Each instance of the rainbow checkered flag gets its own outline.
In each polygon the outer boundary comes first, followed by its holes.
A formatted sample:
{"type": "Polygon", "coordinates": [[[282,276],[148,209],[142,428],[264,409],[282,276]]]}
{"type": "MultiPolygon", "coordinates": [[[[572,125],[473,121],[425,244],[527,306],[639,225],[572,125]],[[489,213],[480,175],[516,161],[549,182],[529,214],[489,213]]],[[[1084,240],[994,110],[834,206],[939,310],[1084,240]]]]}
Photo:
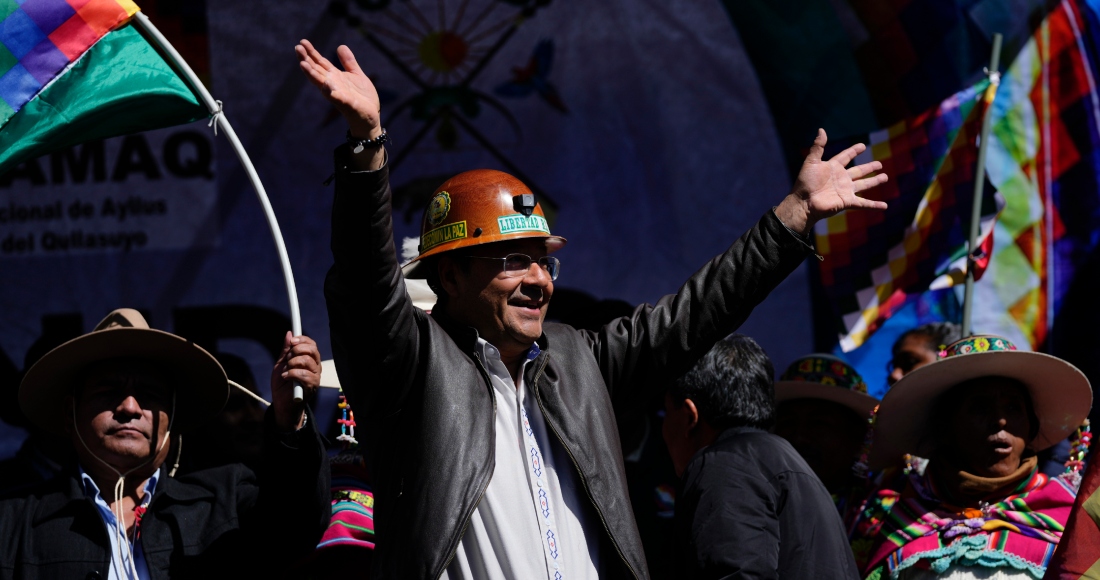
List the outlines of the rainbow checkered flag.
{"type": "MultiPolygon", "coordinates": [[[[905,304],[909,297],[931,289],[947,288],[965,281],[968,235],[982,117],[997,87],[987,80],[951,96],[938,107],[867,136],[868,149],[854,161],[858,164],[878,160],[891,181],[868,191],[868,198],[886,201],[890,207],[884,212],[845,212],[816,224],[817,249],[825,259],[819,263],[820,279],[837,315],[842,350],[850,351],[860,346],[882,323],[905,304]]],[[[982,203],[982,227],[976,277],[980,277],[991,251],[993,223],[1003,204],[988,186],[982,203]]]]}
{"type": "Polygon", "coordinates": [[[130,22],[140,8],[129,0],[0,0],[0,175],[31,158],[80,143],[118,135],[181,124],[210,116],[187,84],[130,22]]]}

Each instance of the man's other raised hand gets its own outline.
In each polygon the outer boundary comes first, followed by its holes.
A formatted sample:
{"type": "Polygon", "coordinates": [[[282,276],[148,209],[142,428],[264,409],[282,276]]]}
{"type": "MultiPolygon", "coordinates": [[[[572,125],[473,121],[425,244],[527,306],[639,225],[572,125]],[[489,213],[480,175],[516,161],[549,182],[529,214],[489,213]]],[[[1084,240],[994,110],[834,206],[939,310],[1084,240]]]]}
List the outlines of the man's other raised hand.
{"type": "MultiPolygon", "coordinates": [[[[382,129],[379,98],[376,88],[358,64],[352,51],[345,45],[338,46],[337,54],[342,70],[320,54],[308,40],[303,39],[295,48],[300,67],[312,84],[317,87],[323,96],[334,105],[347,122],[352,136],[361,139],[374,139],[381,135],[382,129]]],[[[356,160],[362,169],[376,169],[382,165],[384,158],[383,148],[368,149],[364,156],[371,159],[356,160]]]]}
{"type": "Polygon", "coordinates": [[[888,178],[886,174],[873,174],[882,168],[881,162],[876,161],[848,168],[848,164],[867,148],[862,143],[851,146],[828,160],[822,159],[828,135],[820,128],[818,134],[801,168],[791,192],[776,209],[776,215],[790,230],[809,236],[816,221],[836,215],[847,209],[887,209],[887,203],[858,197],[858,193],[886,182],[888,178]]]}

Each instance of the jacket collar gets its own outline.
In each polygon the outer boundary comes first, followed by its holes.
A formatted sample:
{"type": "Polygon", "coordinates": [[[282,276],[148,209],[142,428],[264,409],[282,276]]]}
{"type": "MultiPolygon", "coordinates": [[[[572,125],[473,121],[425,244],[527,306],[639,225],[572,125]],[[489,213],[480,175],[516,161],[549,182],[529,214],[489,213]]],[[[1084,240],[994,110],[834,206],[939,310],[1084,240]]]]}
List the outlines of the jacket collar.
{"type": "Polygon", "coordinates": [[[452,319],[447,313],[445,309],[442,305],[438,305],[431,311],[430,315],[456,343],[462,351],[469,353],[474,353],[477,344],[478,334],[474,328],[460,324],[452,319]]]}
{"type": "Polygon", "coordinates": [[[93,499],[86,496],[78,467],[73,466],[70,470],[46,484],[38,495],[39,499],[37,508],[34,514],[33,523],[37,526],[49,520],[66,517],[75,517],[81,510],[94,509],[93,499]]]}
{"type": "MultiPolygon", "coordinates": [[[[89,507],[94,508],[93,499],[87,496],[78,470],[74,467],[67,477],[60,477],[50,483],[43,489],[34,518],[35,525],[60,517],[70,517],[89,507]]],[[[162,466],[158,473],[158,480],[150,508],[166,503],[162,500],[157,501],[162,495],[171,497],[176,501],[168,503],[184,503],[213,498],[215,493],[205,487],[185,484],[167,475],[162,466]]]]}
{"type": "Polygon", "coordinates": [[[715,443],[722,441],[741,435],[759,433],[767,433],[767,431],[756,427],[746,426],[735,427],[729,428],[721,432],[715,440],[715,443]]]}
{"type": "Polygon", "coordinates": [[[74,468],[71,472],[60,476],[50,482],[37,493],[38,501],[37,507],[33,515],[32,526],[39,527],[52,520],[68,520],[67,528],[70,532],[83,536],[109,552],[111,547],[107,532],[100,515],[91,498],[86,497],[79,476],[74,468]]]}

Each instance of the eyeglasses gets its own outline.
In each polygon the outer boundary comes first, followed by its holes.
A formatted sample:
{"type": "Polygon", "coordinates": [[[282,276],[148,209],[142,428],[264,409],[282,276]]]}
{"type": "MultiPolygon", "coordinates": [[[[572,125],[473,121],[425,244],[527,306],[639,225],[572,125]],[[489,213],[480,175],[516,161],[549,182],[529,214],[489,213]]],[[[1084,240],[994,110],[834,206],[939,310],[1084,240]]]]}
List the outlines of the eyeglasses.
{"type": "Polygon", "coordinates": [[[464,256],[470,258],[503,261],[503,270],[506,277],[513,277],[524,276],[529,270],[533,262],[537,262],[542,269],[547,272],[552,281],[557,279],[561,269],[560,260],[554,257],[545,256],[536,260],[527,255],[518,253],[513,253],[503,257],[464,256]]]}

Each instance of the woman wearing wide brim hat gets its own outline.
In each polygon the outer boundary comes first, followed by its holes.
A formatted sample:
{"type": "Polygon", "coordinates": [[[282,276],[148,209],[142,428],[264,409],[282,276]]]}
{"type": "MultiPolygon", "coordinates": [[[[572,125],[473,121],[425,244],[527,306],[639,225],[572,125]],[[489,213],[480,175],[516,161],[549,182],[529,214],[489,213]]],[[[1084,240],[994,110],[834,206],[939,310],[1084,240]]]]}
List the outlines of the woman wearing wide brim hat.
{"type": "Polygon", "coordinates": [[[777,406],[775,433],[789,442],[807,463],[829,491],[840,514],[847,524],[855,515],[855,510],[868,491],[866,479],[853,471],[863,450],[868,418],[879,401],[866,393],[866,384],[855,368],[838,358],[828,354],[810,354],[792,362],[774,385],[777,406]]]}
{"type": "Polygon", "coordinates": [[[805,356],[794,361],[774,384],[777,404],[799,399],[813,399],[834,402],[851,410],[861,418],[866,418],[880,401],[868,394],[865,382],[855,369],[843,360],[832,355],[818,353],[805,356]]]}
{"type": "Polygon", "coordinates": [[[936,362],[914,370],[894,385],[883,398],[875,428],[875,442],[871,455],[871,466],[882,467],[901,461],[906,453],[927,456],[936,442],[929,435],[929,425],[934,427],[936,418],[930,416],[936,398],[957,385],[976,378],[998,376],[1020,381],[1026,389],[1040,424],[1035,438],[1029,447],[1034,453],[1052,447],[1073,433],[1090,412],[1092,401],[1092,393],[1089,381],[1079,369],[1064,360],[1043,353],[1020,351],[1007,339],[994,336],[976,336],[961,340],[947,347],[936,362]]]}
{"type": "Polygon", "coordinates": [[[871,458],[872,468],[900,464],[907,452],[929,458],[929,467],[923,475],[911,473],[873,495],[858,527],[865,536],[852,545],[868,577],[916,578],[949,577],[953,579],[986,578],[993,567],[1002,579],[1042,577],[1050,553],[1058,542],[1076,495],[1075,473],[1051,479],[1038,471],[1036,454],[1071,435],[1089,414],[1092,398],[1090,382],[1075,366],[1050,355],[1020,351],[1003,336],[970,336],[947,347],[937,361],[914,370],[896,383],[881,401],[876,420],[871,458]]]}

